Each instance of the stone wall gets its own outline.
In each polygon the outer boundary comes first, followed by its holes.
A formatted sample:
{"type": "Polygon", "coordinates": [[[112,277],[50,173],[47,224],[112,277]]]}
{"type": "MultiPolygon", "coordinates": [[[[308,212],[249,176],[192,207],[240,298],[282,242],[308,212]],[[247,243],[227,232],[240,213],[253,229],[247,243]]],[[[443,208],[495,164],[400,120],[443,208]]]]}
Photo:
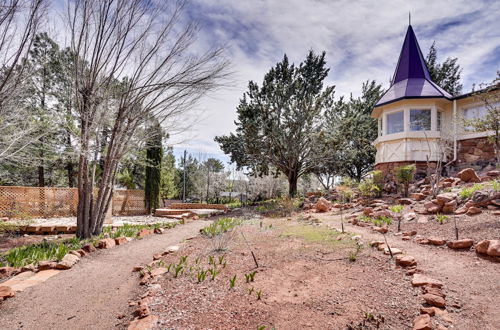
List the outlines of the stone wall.
{"type": "MultiPolygon", "coordinates": [[[[379,170],[383,172],[386,182],[395,182],[395,170],[399,167],[412,164],[416,166],[416,171],[415,178],[418,179],[424,178],[427,174],[427,162],[403,161],[405,162],[394,162],[380,163],[375,165],[375,170],[379,170]]],[[[433,170],[436,166],[436,162],[430,162],[429,165],[433,170]]]]}
{"type": "Polygon", "coordinates": [[[478,138],[462,140],[457,141],[458,143],[457,158],[457,164],[460,165],[464,164],[473,165],[486,166],[495,162],[495,153],[493,144],[489,142],[486,137],[482,138],[478,138]]]}

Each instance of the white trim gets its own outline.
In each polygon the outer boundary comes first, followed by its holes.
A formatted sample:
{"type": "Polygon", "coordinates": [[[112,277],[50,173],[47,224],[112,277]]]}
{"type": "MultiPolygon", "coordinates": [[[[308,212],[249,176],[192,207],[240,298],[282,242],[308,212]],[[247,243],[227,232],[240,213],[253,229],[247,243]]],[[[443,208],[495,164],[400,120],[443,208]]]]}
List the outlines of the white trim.
{"type": "Polygon", "coordinates": [[[481,138],[491,136],[495,134],[494,131],[484,131],[482,132],[470,132],[459,134],[457,136],[457,140],[463,140],[470,139],[481,138]]]}

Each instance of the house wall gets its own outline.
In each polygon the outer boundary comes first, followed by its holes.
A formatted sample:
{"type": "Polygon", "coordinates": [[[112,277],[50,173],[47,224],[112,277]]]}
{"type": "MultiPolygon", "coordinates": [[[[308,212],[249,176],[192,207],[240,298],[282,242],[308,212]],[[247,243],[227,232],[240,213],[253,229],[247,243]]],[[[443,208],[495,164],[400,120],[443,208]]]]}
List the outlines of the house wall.
{"type": "MultiPolygon", "coordinates": [[[[406,162],[395,162],[379,163],[375,165],[375,170],[383,171],[384,175],[385,182],[392,182],[396,181],[395,174],[396,169],[399,167],[413,164],[416,166],[416,170],[415,177],[418,179],[423,178],[427,176],[427,162],[404,161],[406,162]]],[[[436,168],[436,163],[430,161],[429,166],[432,170],[436,168]]]]}
{"type": "Polygon", "coordinates": [[[480,166],[495,162],[495,153],[493,144],[489,142],[485,136],[481,138],[464,139],[458,141],[458,157],[457,161],[458,165],[467,164],[480,166]]]}

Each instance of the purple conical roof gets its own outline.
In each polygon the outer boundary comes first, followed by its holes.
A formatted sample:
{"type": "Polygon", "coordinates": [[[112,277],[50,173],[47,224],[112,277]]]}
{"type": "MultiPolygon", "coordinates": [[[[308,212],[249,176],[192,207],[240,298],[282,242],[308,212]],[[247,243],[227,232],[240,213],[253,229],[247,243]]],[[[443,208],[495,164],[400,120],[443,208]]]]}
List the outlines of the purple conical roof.
{"type": "Polygon", "coordinates": [[[411,25],[409,25],[391,85],[389,89],[381,98],[377,103],[375,107],[398,101],[402,99],[421,98],[446,98],[450,99],[453,97],[433,82],[416,38],[415,34],[411,25]]]}

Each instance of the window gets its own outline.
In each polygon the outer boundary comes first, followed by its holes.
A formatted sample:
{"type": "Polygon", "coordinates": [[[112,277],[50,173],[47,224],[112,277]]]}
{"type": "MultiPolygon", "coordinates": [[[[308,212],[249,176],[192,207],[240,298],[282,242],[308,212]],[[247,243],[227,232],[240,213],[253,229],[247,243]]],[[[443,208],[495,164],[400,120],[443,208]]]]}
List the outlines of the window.
{"type": "Polygon", "coordinates": [[[442,112],[438,111],[437,114],[437,130],[440,131],[441,131],[442,125],[442,112]]]}
{"type": "Polygon", "coordinates": [[[404,115],[403,111],[387,114],[387,124],[386,122],[387,128],[387,134],[399,133],[404,131],[404,115]]]}
{"type": "Polygon", "coordinates": [[[431,111],[430,109],[420,110],[422,109],[415,110],[417,109],[411,109],[410,112],[410,130],[412,131],[416,131],[431,130],[431,111]]]}
{"type": "Polygon", "coordinates": [[[378,136],[382,136],[383,134],[383,116],[381,116],[378,121],[378,136]]]}
{"type": "MultiPolygon", "coordinates": [[[[478,107],[467,108],[469,109],[464,109],[464,118],[466,121],[470,121],[474,119],[482,119],[486,117],[488,110],[483,106],[476,106],[478,107]]],[[[464,128],[468,131],[474,130],[472,126],[467,126],[464,128]]]]}

